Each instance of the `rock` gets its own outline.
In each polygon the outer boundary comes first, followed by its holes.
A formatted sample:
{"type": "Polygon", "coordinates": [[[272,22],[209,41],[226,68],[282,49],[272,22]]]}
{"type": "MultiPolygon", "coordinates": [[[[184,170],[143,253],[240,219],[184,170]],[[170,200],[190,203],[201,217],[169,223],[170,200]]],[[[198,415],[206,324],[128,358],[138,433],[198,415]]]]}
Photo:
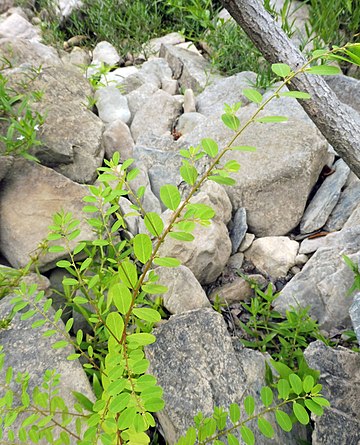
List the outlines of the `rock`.
{"type": "Polygon", "coordinates": [[[12,156],[0,156],[0,183],[3,178],[4,178],[11,167],[13,163],[14,159],[14,157],[12,156]]]}
{"type": "Polygon", "coordinates": [[[131,232],[134,236],[138,233],[139,217],[135,215],[136,211],[130,206],[132,205],[131,201],[124,197],[120,197],[119,202],[120,209],[125,221],[126,225],[126,229],[131,232]]]}
{"type": "Polygon", "coordinates": [[[350,106],[357,111],[360,112],[360,101],[358,92],[360,88],[360,80],[341,74],[334,76],[327,76],[324,78],[329,86],[335,93],[340,101],[350,106]]]}
{"type": "Polygon", "coordinates": [[[181,136],[189,133],[193,131],[198,125],[202,125],[207,119],[205,116],[199,113],[195,112],[189,112],[181,115],[176,125],[176,131],[180,133],[182,135],[181,136]]]}
{"type": "Polygon", "coordinates": [[[182,42],[175,45],[173,46],[176,48],[184,49],[197,55],[202,57],[202,55],[195,45],[190,41],[184,41],[186,42],[182,42]]]}
{"type": "Polygon", "coordinates": [[[60,16],[64,19],[70,15],[73,11],[81,7],[82,5],[83,4],[81,0],[58,0],[58,7],[60,16]]]}
{"type": "MultiPolygon", "coordinates": [[[[45,165],[53,167],[57,171],[77,182],[86,183],[93,182],[97,175],[96,170],[102,163],[104,152],[101,142],[103,125],[99,118],[86,108],[87,96],[92,94],[91,87],[83,77],[75,70],[69,67],[61,66],[48,66],[43,68],[29,85],[26,91],[42,91],[43,95],[41,100],[32,104],[33,109],[46,116],[45,122],[42,126],[40,135],[41,145],[32,148],[31,152],[45,165]]],[[[11,80],[12,85],[23,80],[27,81],[29,72],[12,73],[11,80]]]]}
{"type": "MultiPolygon", "coordinates": [[[[225,323],[221,315],[210,309],[205,308],[174,316],[167,322],[155,330],[157,341],[146,348],[146,355],[150,362],[149,372],[157,378],[159,384],[164,390],[165,408],[157,414],[161,426],[167,443],[174,444],[179,438],[193,423],[193,418],[200,410],[207,418],[213,411],[213,406],[219,406],[228,407],[232,402],[242,403],[244,396],[251,395],[257,398],[261,387],[265,385],[265,357],[257,351],[249,350],[245,348],[235,352],[231,339],[227,331],[225,323]]],[[[288,445],[296,443],[294,435],[284,435],[272,420],[275,431],[275,438],[270,441],[256,433],[256,444],[261,445],[273,443],[288,445]]],[[[253,429],[257,431],[256,425],[253,429]]]]}
{"type": "Polygon", "coordinates": [[[66,53],[62,55],[62,60],[63,60],[65,64],[70,64],[75,66],[79,68],[83,74],[83,67],[88,65],[91,63],[91,59],[89,54],[88,51],[87,51],[82,48],[78,47],[74,47],[70,53],[66,53]]]}
{"type": "Polygon", "coordinates": [[[256,74],[249,71],[245,71],[226,78],[219,79],[215,81],[208,86],[206,86],[203,92],[198,95],[197,100],[197,111],[207,116],[216,117],[220,117],[224,110],[224,103],[233,104],[237,102],[242,102],[243,106],[247,105],[250,101],[243,95],[242,90],[249,87],[250,82],[256,82],[256,74]]]}
{"type": "Polygon", "coordinates": [[[255,235],[250,233],[246,233],[244,238],[238,250],[240,251],[238,252],[245,252],[252,244],[255,238],[255,235]]]}
{"type": "Polygon", "coordinates": [[[327,221],[324,227],[325,230],[330,231],[334,231],[342,229],[345,223],[349,218],[360,202],[360,180],[358,179],[353,182],[341,192],[339,200],[334,208],[327,221]]]}
{"type": "Polygon", "coordinates": [[[189,88],[186,88],[184,94],[184,106],[183,104],[184,113],[191,113],[196,112],[196,99],[193,90],[189,88]]]}
{"type": "Polygon", "coordinates": [[[211,64],[202,57],[186,49],[176,47],[169,45],[161,45],[160,52],[160,57],[165,58],[171,68],[173,73],[173,77],[179,81],[181,87],[186,88],[191,88],[195,92],[200,92],[208,83],[210,81],[217,77],[212,74],[208,74],[211,72],[211,64]]]}
{"type": "MultiPolygon", "coordinates": [[[[140,172],[137,177],[130,182],[130,186],[135,194],[141,186],[145,187],[145,193],[141,199],[141,203],[143,208],[146,212],[155,212],[159,214],[161,213],[161,205],[158,199],[154,194],[151,188],[150,182],[147,170],[145,166],[140,166],[139,168],[140,172]]],[[[132,199],[132,195],[129,195],[129,199],[132,200],[134,204],[138,205],[135,199],[132,199]]]]}
{"type": "Polygon", "coordinates": [[[204,291],[192,272],[188,267],[182,265],[175,268],[156,267],[155,272],[159,277],[158,283],[168,287],[168,292],[158,296],[162,297],[164,307],[172,314],[179,314],[196,309],[207,307],[211,307],[210,303],[204,291]]]}
{"type": "MultiPolygon", "coordinates": [[[[210,301],[214,301],[217,294],[223,302],[224,300],[228,305],[242,301],[247,300],[255,295],[255,293],[250,282],[241,277],[237,277],[235,280],[230,283],[225,284],[213,290],[209,296],[210,301]]],[[[262,288],[266,287],[267,281],[262,275],[258,274],[252,274],[247,276],[248,280],[251,280],[258,284],[259,287],[262,288]]]]}
{"type": "Polygon", "coordinates": [[[232,255],[230,257],[226,265],[226,268],[235,270],[235,271],[240,269],[243,263],[244,258],[244,254],[239,252],[232,255]]]}
{"type": "Polygon", "coordinates": [[[307,262],[301,272],[294,277],[283,289],[274,303],[275,309],[283,313],[292,306],[296,307],[299,305],[303,307],[310,306],[309,314],[319,322],[320,327],[328,330],[334,327],[350,327],[349,312],[352,299],[346,296],[353,282],[353,273],[341,258],[345,254],[356,264],[360,258],[360,226],[344,229],[339,232],[328,235],[323,239],[323,244],[307,262]]]}
{"type": "Polygon", "coordinates": [[[158,56],[159,54],[160,48],[162,44],[167,45],[175,45],[179,43],[185,42],[185,40],[184,36],[177,32],[173,32],[165,35],[161,37],[154,38],[149,40],[144,49],[144,52],[154,56],[158,56]]]}
{"type": "Polygon", "coordinates": [[[275,279],[285,277],[291,267],[295,265],[296,257],[298,252],[299,246],[297,242],[286,237],[280,236],[282,237],[267,237],[256,239],[245,253],[246,259],[250,260],[259,271],[270,276],[275,279]]]}
{"type": "Polygon", "coordinates": [[[122,92],[122,86],[121,86],[125,79],[131,75],[138,73],[139,69],[137,67],[133,66],[128,66],[124,67],[121,67],[102,75],[99,81],[105,85],[109,85],[117,86],[119,87],[121,92],[122,92]]]}
{"type": "MultiPolygon", "coordinates": [[[[245,131],[237,144],[257,147],[257,152],[249,153],[233,151],[224,154],[223,163],[233,159],[240,163],[242,169],[232,175],[237,184],[226,189],[232,203],[234,212],[241,207],[246,208],[249,231],[260,237],[267,236],[284,235],[290,232],[300,222],[306,203],[309,194],[317,180],[327,158],[328,144],[307,117],[299,118],[291,117],[291,113],[301,115],[301,107],[293,101],[282,103],[281,99],[275,103],[274,108],[268,112],[272,115],[290,115],[289,122],[278,124],[254,124],[245,131]],[[289,147],[291,147],[291,156],[289,156],[289,147]],[[279,103],[280,113],[276,108],[279,103]]],[[[190,133],[185,135],[177,141],[180,147],[197,146],[204,137],[212,138],[218,143],[220,148],[225,147],[233,136],[233,132],[225,128],[220,119],[209,117],[205,122],[198,126],[190,133]]],[[[251,104],[241,109],[239,115],[241,122],[245,123],[256,109],[251,104]]]]}
{"type": "Polygon", "coordinates": [[[298,254],[295,259],[295,265],[298,266],[303,266],[308,260],[309,259],[307,255],[303,254],[298,254]]]}
{"type": "MultiPolygon", "coordinates": [[[[77,401],[71,392],[75,391],[79,392],[91,400],[95,399],[89,382],[78,360],[69,361],[65,358],[76,351],[69,345],[60,349],[54,349],[50,345],[65,338],[57,331],[50,337],[42,335],[54,327],[48,321],[42,326],[35,329],[30,327],[33,322],[44,319],[41,315],[36,314],[30,319],[23,320],[19,319],[26,309],[15,315],[7,329],[0,331],[0,340],[5,356],[5,365],[0,374],[0,378],[4,382],[7,367],[13,367],[14,377],[19,372],[29,374],[28,393],[32,394],[35,387],[42,387],[44,373],[50,369],[55,369],[57,373],[61,375],[60,382],[57,388],[58,394],[64,401],[70,412],[77,401]]],[[[0,319],[8,317],[13,306],[10,302],[15,295],[11,294],[0,300],[0,319]]],[[[17,432],[26,416],[21,412],[12,425],[12,429],[17,432]]],[[[75,422],[71,422],[66,428],[74,434],[76,434],[75,422]]],[[[15,383],[15,377],[10,386],[16,392],[21,391],[21,387],[15,383]]],[[[54,311],[51,307],[47,313],[51,320],[54,316],[54,311]]],[[[54,428],[54,438],[59,436],[61,429],[54,428]]],[[[60,319],[58,323],[59,329],[66,330],[60,319]]],[[[57,421],[61,422],[61,416],[56,416],[57,421]]],[[[4,396],[3,388],[0,392],[0,397],[4,396]]],[[[76,441],[72,439],[71,445],[75,445],[76,441]]],[[[40,441],[42,445],[49,442],[40,441]]]]}
{"type": "Polygon", "coordinates": [[[181,111],[181,104],[169,94],[161,90],[159,90],[152,95],[146,102],[141,109],[138,110],[134,117],[130,128],[135,143],[141,134],[151,133],[155,135],[160,136],[165,133],[170,133],[176,119],[179,115],[181,111]]]}
{"type": "Polygon", "coordinates": [[[106,41],[102,41],[97,43],[93,51],[93,56],[92,63],[97,64],[100,62],[109,66],[115,66],[119,64],[121,59],[117,51],[112,44],[106,41]]]}
{"type": "Polygon", "coordinates": [[[131,114],[128,105],[126,96],[122,95],[118,88],[113,85],[109,85],[99,89],[95,92],[96,106],[100,117],[103,122],[107,123],[111,123],[117,120],[121,120],[126,124],[130,122],[131,114]]]}
{"type": "Polygon", "coordinates": [[[344,225],[343,229],[353,227],[360,225],[360,202],[344,225]]]}
{"type": "MultiPolygon", "coordinates": [[[[197,225],[193,233],[195,240],[190,242],[183,242],[167,236],[159,251],[160,256],[171,257],[175,257],[179,259],[183,265],[188,267],[194,274],[198,281],[202,284],[208,284],[214,282],[221,273],[225,266],[230,256],[231,250],[231,244],[226,226],[221,222],[212,221],[210,226],[205,227],[197,225]]],[[[168,213],[166,212],[162,215],[166,221],[168,213]]]]}
{"type": "Polygon", "coordinates": [[[312,253],[319,249],[320,247],[324,247],[326,235],[325,237],[307,238],[302,241],[300,245],[299,254],[307,254],[312,253]]]}
{"type": "Polygon", "coordinates": [[[350,308],[349,312],[353,327],[355,334],[356,334],[359,345],[360,345],[360,293],[358,290],[354,296],[353,302],[350,308]]]}
{"type": "Polygon", "coordinates": [[[172,80],[172,71],[169,65],[165,59],[161,58],[156,58],[146,62],[141,66],[140,73],[146,78],[148,82],[152,83],[160,87],[164,81],[168,81],[172,80]]]}
{"type": "Polygon", "coordinates": [[[230,232],[230,237],[232,244],[232,254],[235,254],[238,250],[244,238],[248,228],[246,220],[246,208],[239,208],[235,213],[230,232]]]}
{"type": "MultiPolygon", "coordinates": [[[[56,172],[42,165],[20,159],[16,159],[5,179],[1,182],[0,197],[0,250],[12,266],[18,268],[24,267],[29,262],[29,255],[33,255],[38,246],[46,237],[49,232],[48,226],[52,224],[52,215],[63,210],[72,213],[73,217],[79,219],[81,233],[78,239],[89,240],[94,240],[96,235],[85,221],[82,211],[83,204],[82,200],[87,194],[87,188],[76,183],[56,172]]],[[[41,272],[51,269],[59,259],[64,258],[64,252],[50,253],[40,257],[37,264],[41,272]]],[[[74,248],[78,241],[74,240],[70,242],[70,248],[74,248]]],[[[62,244],[58,239],[55,244],[62,244]]]]}
{"type": "Polygon", "coordinates": [[[144,84],[137,89],[133,91],[126,95],[128,101],[128,105],[131,113],[132,119],[133,119],[137,111],[141,109],[148,100],[158,89],[155,85],[151,84],[144,84]]]}
{"type": "Polygon", "coordinates": [[[178,93],[179,88],[178,87],[178,81],[174,79],[164,79],[163,81],[162,79],[161,86],[162,90],[173,96],[177,95],[178,93]]]}
{"type": "Polygon", "coordinates": [[[40,32],[29,22],[22,16],[15,12],[6,18],[4,21],[0,22],[0,38],[19,38],[31,40],[40,40],[40,32]]]}
{"type": "Polygon", "coordinates": [[[360,415],[359,387],[360,375],[360,355],[347,349],[340,347],[334,348],[325,346],[322,342],[317,341],[310,344],[305,351],[304,355],[310,367],[321,371],[319,383],[323,385],[322,393],[330,402],[331,406],[325,409],[323,416],[319,417],[314,416],[313,419],[315,426],[312,436],[312,444],[317,445],[348,444],[358,444],[360,440],[360,433],[359,429],[360,415]]]}
{"type": "Polygon", "coordinates": [[[341,190],[345,183],[349,174],[350,170],[343,160],[339,159],[334,165],[335,173],[327,177],[324,181],[306,209],[300,224],[300,233],[310,233],[319,229],[324,226],[329,216],[339,199],[341,190]]]}
{"type": "Polygon", "coordinates": [[[12,7],[14,6],[14,4],[13,0],[2,0],[1,4],[0,5],[0,14],[2,14],[12,7]]]}
{"type": "Polygon", "coordinates": [[[133,152],[134,142],[131,135],[129,128],[122,120],[115,120],[106,126],[105,130],[103,134],[103,143],[105,150],[106,157],[109,159],[112,158],[113,154],[118,151],[120,153],[120,157],[122,161],[133,157],[133,152]]]}
{"type": "Polygon", "coordinates": [[[7,38],[0,38],[0,55],[10,61],[12,66],[15,67],[25,63],[37,68],[41,65],[51,64],[52,65],[57,65],[61,64],[61,60],[58,55],[55,49],[44,45],[36,41],[31,41],[18,38],[7,38]]]}

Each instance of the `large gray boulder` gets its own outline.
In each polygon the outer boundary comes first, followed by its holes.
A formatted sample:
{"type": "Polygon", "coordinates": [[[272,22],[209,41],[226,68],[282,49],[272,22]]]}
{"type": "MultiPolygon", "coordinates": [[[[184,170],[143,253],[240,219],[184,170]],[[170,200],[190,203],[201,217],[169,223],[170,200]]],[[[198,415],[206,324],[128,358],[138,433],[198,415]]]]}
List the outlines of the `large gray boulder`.
{"type": "Polygon", "coordinates": [[[4,20],[0,22],[0,38],[10,37],[11,38],[21,38],[31,40],[40,40],[40,31],[35,27],[27,20],[23,16],[16,12],[10,15],[4,20]]]}
{"type": "Polygon", "coordinates": [[[314,445],[333,445],[337,444],[356,445],[360,444],[360,431],[359,427],[360,421],[360,400],[359,396],[360,388],[360,354],[341,347],[335,348],[327,347],[322,342],[318,341],[309,345],[305,352],[305,357],[310,367],[321,371],[319,383],[323,385],[322,393],[329,401],[331,406],[325,409],[324,415],[320,417],[313,416],[313,420],[315,425],[311,443],[314,445]]]}
{"type": "MultiPolygon", "coordinates": [[[[24,267],[49,232],[48,226],[52,224],[52,215],[63,210],[72,213],[73,217],[81,220],[80,227],[81,233],[78,239],[93,240],[96,236],[87,223],[82,212],[83,203],[82,198],[87,195],[87,188],[74,182],[51,169],[41,165],[18,158],[13,164],[5,178],[1,183],[0,192],[0,251],[13,267],[24,267]]],[[[44,256],[40,256],[38,264],[40,270],[44,271],[52,268],[59,259],[63,258],[64,253],[51,253],[44,256]]],[[[70,242],[71,249],[75,247],[77,240],[70,242]]],[[[57,239],[56,244],[62,243],[57,239]]]]}
{"type": "MultiPolygon", "coordinates": [[[[164,390],[165,408],[157,414],[168,445],[173,445],[186,430],[193,425],[193,417],[201,411],[205,417],[210,415],[213,411],[214,406],[221,406],[227,408],[231,403],[236,402],[241,404],[245,396],[252,395],[257,398],[261,388],[265,383],[265,357],[260,352],[239,348],[235,351],[231,338],[227,331],[225,323],[221,315],[210,309],[200,309],[171,317],[169,321],[155,330],[157,341],[146,349],[146,354],[150,362],[149,372],[155,376],[164,390]]],[[[283,433],[275,424],[274,420],[270,418],[272,424],[275,428],[275,438],[271,440],[265,438],[256,432],[256,441],[258,445],[271,444],[294,445],[299,429],[290,434],[283,433]]],[[[254,432],[258,429],[252,424],[254,432]]]]}

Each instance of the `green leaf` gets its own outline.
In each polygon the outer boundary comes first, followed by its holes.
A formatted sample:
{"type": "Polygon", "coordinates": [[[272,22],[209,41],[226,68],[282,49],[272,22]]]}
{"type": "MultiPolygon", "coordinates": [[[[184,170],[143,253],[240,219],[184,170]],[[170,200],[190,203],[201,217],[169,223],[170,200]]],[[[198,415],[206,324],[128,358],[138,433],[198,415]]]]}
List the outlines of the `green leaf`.
{"type": "Polygon", "coordinates": [[[234,403],[232,403],[229,407],[229,413],[231,422],[234,424],[239,421],[240,417],[240,408],[238,404],[234,403]]]}
{"type": "Polygon", "coordinates": [[[138,234],[133,238],[133,243],[134,253],[136,257],[141,263],[146,264],[149,259],[150,259],[152,252],[152,243],[150,237],[146,234],[138,234]]]}
{"type": "Polygon", "coordinates": [[[165,185],[160,188],[160,197],[165,206],[169,209],[175,211],[179,205],[181,201],[181,196],[177,187],[173,185],[165,185]]]}
{"type": "Polygon", "coordinates": [[[183,445],[194,445],[197,437],[196,430],[194,427],[190,427],[187,431],[185,437],[183,437],[184,440],[183,445]]]}
{"type": "Polygon", "coordinates": [[[264,436],[268,438],[272,438],[274,435],[274,431],[272,425],[267,420],[262,417],[259,417],[258,420],[258,427],[260,431],[264,436]]]}
{"type": "Polygon", "coordinates": [[[240,431],[242,438],[246,444],[247,445],[254,445],[255,443],[255,438],[253,433],[247,426],[243,425],[240,429],[240,431]]]}
{"type": "Polygon", "coordinates": [[[132,295],[127,286],[123,283],[119,282],[112,285],[109,290],[108,295],[109,300],[113,303],[121,314],[125,314],[129,311],[132,301],[132,295]]]}
{"type": "Polygon", "coordinates": [[[162,220],[158,214],[154,212],[150,212],[145,215],[144,222],[146,227],[150,233],[154,236],[159,237],[163,231],[164,227],[164,224],[162,220]]]}
{"type": "Polygon", "coordinates": [[[294,392],[298,395],[299,395],[302,393],[303,389],[302,381],[301,381],[300,377],[293,373],[289,375],[289,378],[290,384],[294,392]]]}
{"type": "Polygon", "coordinates": [[[305,70],[308,74],[323,75],[335,75],[341,73],[341,71],[339,67],[327,65],[318,65],[320,66],[315,66],[308,68],[305,70]]]}
{"type": "Polygon", "coordinates": [[[123,430],[130,427],[133,423],[133,421],[136,415],[136,408],[134,407],[127,407],[121,414],[117,423],[119,430],[123,430]]]}
{"type": "Polygon", "coordinates": [[[286,64],[280,63],[276,63],[278,64],[273,64],[271,65],[271,69],[274,73],[280,77],[284,78],[288,76],[291,72],[291,67],[286,64]]]}
{"type": "Polygon", "coordinates": [[[303,388],[305,393],[310,393],[312,389],[313,388],[315,383],[314,378],[310,375],[306,375],[306,376],[303,381],[303,388]]]}
{"type": "Polygon", "coordinates": [[[48,249],[49,252],[52,253],[64,252],[65,250],[66,249],[62,246],[61,246],[53,245],[55,246],[50,246],[48,249]]]}
{"type": "Polygon", "coordinates": [[[293,402],[293,410],[294,414],[297,419],[301,424],[306,425],[309,423],[309,416],[306,410],[303,406],[296,402],[293,402]]]}
{"type": "Polygon", "coordinates": [[[169,236],[172,238],[182,241],[192,241],[195,239],[193,235],[189,233],[183,232],[169,232],[169,236]]]}
{"type": "Polygon", "coordinates": [[[112,335],[116,337],[117,340],[120,340],[122,336],[124,328],[124,323],[123,319],[119,314],[115,312],[110,312],[112,313],[109,313],[106,319],[106,325],[111,331],[112,335]]]}
{"type": "Polygon", "coordinates": [[[238,130],[240,125],[240,121],[234,114],[230,113],[226,113],[221,116],[221,118],[222,120],[225,125],[226,126],[231,129],[231,130],[236,131],[238,130]]]}
{"type": "Polygon", "coordinates": [[[160,321],[161,319],[161,315],[156,310],[149,308],[134,308],[132,311],[134,315],[140,319],[154,323],[160,321]]]}
{"type": "Polygon", "coordinates": [[[185,182],[191,185],[194,185],[198,176],[198,173],[196,169],[193,165],[189,164],[189,162],[184,160],[182,165],[179,170],[181,176],[185,182]]]}
{"type": "Polygon", "coordinates": [[[270,387],[266,386],[261,389],[261,398],[263,403],[265,407],[267,407],[271,405],[273,400],[273,393],[270,387]]]}
{"type": "Polygon", "coordinates": [[[130,398],[130,394],[126,392],[120,394],[112,399],[112,400],[109,407],[110,411],[114,413],[119,413],[125,409],[128,405],[130,398]]]}
{"type": "Polygon", "coordinates": [[[263,98],[261,94],[257,91],[253,89],[243,89],[242,92],[245,97],[252,102],[259,104],[262,102],[263,98]]]}
{"type": "Polygon", "coordinates": [[[73,278],[69,278],[65,277],[62,281],[62,284],[65,285],[78,285],[78,281],[77,280],[73,278]]]}
{"type": "Polygon", "coordinates": [[[321,416],[322,416],[324,412],[322,407],[310,399],[305,399],[304,404],[305,402],[305,405],[310,411],[316,415],[321,416]]]}
{"type": "Polygon", "coordinates": [[[138,279],[138,275],[136,266],[131,262],[127,259],[122,262],[121,262],[119,266],[118,271],[120,278],[125,285],[130,288],[134,289],[136,286],[138,279]]]}
{"type": "Polygon", "coordinates": [[[289,119],[287,117],[283,116],[267,116],[263,117],[256,119],[257,122],[264,123],[272,123],[285,122],[289,119]]]}
{"type": "Polygon", "coordinates": [[[312,400],[316,403],[321,406],[328,407],[330,406],[330,402],[326,399],[321,397],[313,397],[312,400]]]}
{"type": "Polygon", "coordinates": [[[44,319],[39,319],[41,320],[37,320],[32,323],[31,327],[33,328],[37,328],[43,326],[46,322],[46,320],[44,319]]]}
{"type": "Polygon", "coordinates": [[[228,445],[239,445],[239,439],[238,441],[237,437],[230,433],[228,433],[227,436],[228,445]]]}
{"type": "Polygon", "coordinates": [[[86,397],[86,396],[79,392],[73,391],[72,392],[73,395],[76,399],[82,406],[84,408],[88,411],[91,412],[93,411],[93,402],[86,397]]]}
{"type": "Polygon", "coordinates": [[[168,287],[157,284],[145,284],[143,285],[142,286],[142,290],[147,293],[156,295],[157,294],[162,294],[167,292],[168,291],[168,287]]]}
{"type": "Polygon", "coordinates": [[[289,415],[283,411],[279,409],[278,408],[275,412],[275,414],[276,420],[279,425],[284,431],[289,432],[292,430],[292,422],[289,415]]]}
{"type": "Polygon", "coordinates": [[[206,154],[212,158],[216,157],[216,156],[218,153],[218,145],[213,139],[207,138],[205,138],[201,140],[201,145],[206,154]]]}
{"type": "Polygon", "coordinates": [[[233,146],[232,145],[231,150],[236,151],[253,152],[257,151],[256,150],[256,147],[250,146],[233,146]]]}
{"type": "Polygon", "coordinates": [[[311,97],[309,93],[298,91],[290,91],[286,92],[283,92],[279,93],[279,96],[290,97],[298,99],[302,99],[304,100],[311,99],[311,97]]]}
{"type": "Polygon", "coordinates": [[[223,185],[227,185],[231,186],[237,183],[236,182],[234,179],[227,177],[221,176],[217,176],[211,175],[213,176],[209,176],[208,179],[215,182],[223,185]]]}
{"type": "Polygon", "coordinates": [[[155,336],[151,334],[147,333],[136,333],[128,335],[127,336],[127,342],[130,344],[135,344],[141,346],[143,346],[154,343],[156,340],[155,336]]]}
{"type": "Polygon", "coordinates": [[[119,379],[114,381],[110,383],[108,387],[106,389],[107,394],[108,394],[111,396],[115,396],[121,393],[125,387],[127,383],[127,381],[125,378],[121,378],[119,379]]]}
{"type": "Polygon", "coordinates": [[[293,371],[286,365],[281,362],[277,362],[272,359],[270,359],[271,364],[279,374],[281,378],[286,379],[287,379],[289,375],[293,373],[293,371]]]}
{"type": "Polygon", "coordinates": [[[55,349],[59,349],[67,346],[68,344],[69,343],[65,340],[61,340],[59,341],[58,341],[53,344],[52,343],[52,348],[55,349]]]}
{"type": "Polygon", "coordinates": [[[244,401],[244,404],[245,410],[248,416],[251,416],[253,413],[255,409],[255,402],[254,397],[250,396],[247,396],[244,401]]]}
{"type": "Polygon", "coordinates": [[[230,160],[224,164],[223,169],[229,172],[235,172],[239,171],[240,167],[240,165],[237,161],[233,160],[230,160]]]}
{"type": "Polygon", "coordinates": [[[57,268],[58,267],[63,268],[71,267],[72,264],[69,261],[65,260],[61,260],[56,263],[57,268]]]}
{"type": "Polygon", "coordinates": [[[285,379],[279,379],[278,383],[277,384],[277,388],[279,396],[279,398],[286,400],[288,398],[290,391],[290,387],[289,382],[285,379]]]}
{"type": "Polygon", "coordinates": [[[160,411],[164,408],[165,404],[163,399],[159,398],[154,398],[152,399],[146,400],[144,404],[145,409],[150,412],[156,412],[160,411]]]}
{"type": "Polygon", "coordinates": [[[90,213],[94,213],[99,211],[99,209],[95,206],[87,205],[82,208],[83,212],[90,213]]]}
{"type": "Polygon", "coordinates": [[[73,354],[71,354],[65,358],[69,361],[70,361],[78,359],[81,355],[82,354],[75,353],[73,354]]]}
{"type": "Polygon", "coordinates": [[[177,258],[167,257],[161,257],[153,259],[154,264],[165,267],[177,267],[181,265],[181,263],[177,258]]]}

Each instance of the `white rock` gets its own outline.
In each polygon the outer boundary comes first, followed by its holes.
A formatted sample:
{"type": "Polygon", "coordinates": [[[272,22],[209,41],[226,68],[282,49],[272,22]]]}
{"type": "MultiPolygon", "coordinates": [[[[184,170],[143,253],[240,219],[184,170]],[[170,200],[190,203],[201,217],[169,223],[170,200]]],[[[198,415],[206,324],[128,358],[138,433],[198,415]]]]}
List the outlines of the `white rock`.
{"type": "Polygon", "coordinates": [[[193,90],[189,88],[187,88],[184,93],[184,103],[183,107],[184,109],[184,113],[196,112],[196,99],[193,90]]]}
{"type": "Polygon", "coordinates": [[[161,37],[151,39],[146,45],[145,49],[144,47],[144,52],[157,56],[160,50],[161,45],[163,44],[176,45],[176,44],[185,42],[185,39],[180,33],[174,32],[161,37]]]}
{"type": "Polygon", "coordinates": [[[251,233],[246,233],[244,239],[241,244],[238,250],[240,252],[245,252],[252,244],[255,238],[255,235],[251,233]]]}
{"type": "MultiPolygon", "coordinates": [[[[220,299],[228,304],[237,303],[244,300],[248,299],[254,295],[254,290],[249,282],[242,277],[238,277],[232,282],[221,286],[212,291],[209,297],[210,301],[214,301],[216,296],[220,297],[220,299]]],[[[264,287],[266,284],[266,279],[262,275],[256,274],[248,275],[248,278],[256,282],[260,287],[264,287]]]]}
{"type": "Polygon", "coordinates": [[[132,158],[133,154],[134,141],[133,140],[128,126],[121,120],[115,120],[106,126],[105,130],[103,134],[103,142],[107,158],[111,158],[116,151],[120,152],[121,161],[132,158]]]}
{"type": "Polygon", "coordinates": [[[127,124],[130,120],[131,116],[126,97],[122,95],[120,91],[114,86],[110,85],[103,88],[98,89],[95,94],[96,106],[98,110],[99,116],[105,123],[110,123],[117,120],[120,120],[127,124]]]}
{"type": "Polygon", "coordinates": [[[26,39],[31,40],[40,40],[40,32],[34,26],[18,13],[14,13],[8,17],[2,22],[0,24],[0,38],[13,38],[13,37],[26,39]]]}
{"type": "Polygon", "coordinates": [[[124,197],[120,197],[119,202],[120,209],[123,215],[125,223],[126,223],[126,229],[131,232],[134,236],[138,233],[139,216],[135,216],[136,211],[135,210],[131,208],[132,203],[126,198],[124,197]]]}
{"type": "Polygon", "coordinates": [[[299,248],[299,244],[295,241],[283,236],[277,237],[266,237],[255,240],[252,245],[245,253],[245,257],[252,262],[259,271],[268,275],[275,279],[286,276],[287,273],[291,267],[295,265],[295,261],[299,248]]]}
{"type": "Polygon", "coordinates": [[[95,47],[93,51],[93,58],[92,63],[96,63],[100,62],[110,66],[116,66],[120,61],[120,57],[116,49],[108,41],[103,41],[98,43],[95,47]]]}

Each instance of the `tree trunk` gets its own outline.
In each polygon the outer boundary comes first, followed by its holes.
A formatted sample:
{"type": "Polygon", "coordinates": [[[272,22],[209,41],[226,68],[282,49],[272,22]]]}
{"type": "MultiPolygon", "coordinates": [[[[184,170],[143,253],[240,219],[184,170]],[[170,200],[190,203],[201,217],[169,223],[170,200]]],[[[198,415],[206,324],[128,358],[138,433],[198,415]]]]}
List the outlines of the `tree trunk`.
{"type": "MultiPolygon", "coordinates": [[[[311,100],[299,101],[306,112],[338,154],[360,179],[360,117],[358,113],[340,102],[335,94],[320,76],[301,74],[292,80],[289,89],[294,90],[305,91],[311,95],[311,100]]],[[[286,63],[294,70],[299,68],[307,61],[281,28],[264,8],[260,0],[221,0],[222,4],[228,11],[270,63],[286,63]]]]}

